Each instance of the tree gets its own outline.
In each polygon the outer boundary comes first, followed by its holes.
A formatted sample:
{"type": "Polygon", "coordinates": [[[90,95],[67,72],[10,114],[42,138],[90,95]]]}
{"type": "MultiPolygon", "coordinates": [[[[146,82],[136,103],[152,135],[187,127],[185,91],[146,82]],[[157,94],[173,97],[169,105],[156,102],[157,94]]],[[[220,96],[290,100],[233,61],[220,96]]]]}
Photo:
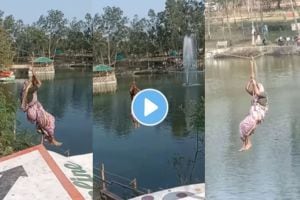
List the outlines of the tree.
{"type": "Polygon", "coordinates": [[[12,40],[8,33],[2,28],[0,26],[0,68],[5,67],[11,64],[12,64],[14,54],[14,50],[12,46],[12,40]]]}
{"type": "Polygon", "coordinates": [[[107,49],[106,51],[107,46],[107,43],[103,36],[103,32],[101,31],[102,27],[102,18],[97,12],[94,17],[92,21],[93,21],[92,26],[92,43],[93,55],[93,59],[95,63],[105,63],[104,57],[104,53],[106,56],[107,49]]]}
{"type": "Polygon", "coordinates": [[[189,22],[186,21],[185,14],[189,14],[184,9],[185,5],[183,0],[167,0],[165,4],[165,23],[167,31],[168,39],[167,41],[169,41],[168,46],[171,49],[177,50],[182,48],[183,35],[186,34],[187,27],[189,22]]]}
{"type": "Polygon", "coordinates": [[[92,52],[92,38],[93,20],[90,14],[88,12],[85,17],[85,20],[78,20],[75,18],[70,22],[66,29],[65,36],[62,43],[61,44],[60,48],[61,48],[73,53],[75,52],[79,52],[83,53],[92,52]]]}
{"type": "Polygon", "coordinates": [[[196,35],[196,38],[198,42],[198,48],[203,48],[205,44],[205,40],[204,42],[205,36],[205,28],[204,9],[205,9],[203,4],[198,4],[200,3],[196,0],[189,0],[186,4],[185,10],[187,10],[186,20],[189,24],[187,31],[188,33],[192,33],[196,35]]]}
{"type": "Polygon", "coordinates": [[[39,27],[45,32],[48,37],[48,56],[51,57],[51,52],[53,53],[54,51],[57,47],[59,41],[64,38],[66,30],[67,19],[64,18],[64,14],[61,11],[57,10],[49,10],[47,16],[41,16],[36,24],[39,27]]]}
{"type": "Polygon", "coordinates": [[[146,31],[146,27],[148,26],[148,22],[145,18],[139,19],[137,15],[136,14],[131,22],[131,25],[129,31],[129,42],[130,40],[129,47],[130,51],[129,49],[130,54],[138,55],[140,56],[144,56],[147,51],[148,53],[149,39],[148,35],[146,31]]]}
{"type": "Polygon", "coordinates": [[[7,30],[8,33],[12,34],[14,30],[13,30],[14,28],[15,20],[13,16],[11,15],[8,16],[7,15],[3,21],[3,27],[6,31],[7,30]]]}
{"type": "Polygon", "coordinates": [[[56,10],[49,10],[46,15],[41,15],[37,22],[26,26],[21,20],[16,20],[12,15],[4,16],[4,12],[0,11],[0,26],[5,32],[10,40],[0,41],[7,44],[4,48],[16,51],[14,61],[19,62],[20,58],[27,58],[33,56],[53,56],[56,49],[60,49],[70,53],[82,52],[81,53],[93,52],[94,58],[94,62],[113,64],[118,53],[126,54],[128,56],[138,56],[142,57],[150,54],[165,53],[171,50],[181,51],[184,36],[190,34],[195,35],[199,45],[199,48],[204,46],[204,7],[202,3],[197,0],[166,0],[165,10],[157,13],[150,8],[147,18],[139,18],[136,16],[129,21],[127,17],[123,15],[123,11],[117,7],[105,7],[102,14],[97,13],[93,16],[89,13],[86,14],[84,19],[80,20],[74,18],[69,22],[64,16],[63,12],[56,10]]]}
{"type": "Polygon", "coordinates": [[[182,49],[184,35],[194,34],[195,35],[199,45],[200,44],[202,48],[204,45],[204,33],[205,29],[204,22],[204,6],[196,0],[167,0],[165,5],[164,22],[166,30],[165,36],[167,37],[167,41],[170,41],[166,44],[169,49],[173,49],[177,50],[182,49]]]}
{"type": "Polygon", "coordinates": [[[281,4],[282,0],[272,0],[276,2],[277,2],[277,8],[280,9],[281,9],[281,4]]]}
{"type": "Polygon", "coordinates": [[[60,48],[61,48],[73,53],[76,52],[84,52],[89,48],[89,44],[86,37],[85,32],[85,22],[81,20],[77,21],[77,20],[75,17],[69,24],[69,25],[66,29],[66,36],[64,40],[63,38],[63,43],[62,43],[60,48]]]}
{"type": "Polygon", "coordinates": [[[4,13],[1,9],[0,11],[0,26],[3,26],[3,19],[4,13]]]}
{"type": "Polygon", "coordinates": [[[48,43],[48,38],[43,30],[42,31],[39,27],[33,26],[27,26],[23,28],[23,30],[18,36],[15,43],[18,45],[18,55],[27,57],[31,57],[33,55],[31,54],[38,55],[45,55],[45,51],[47,51],[48,43]]]}
{"type": "Polygon", "coordinates": [[[120,43],[121,42],[126,40],[127,38],[128,31],[128,27],[126,27],[126,23],[128,22],[128,18],[123,16],[123,12],[120,8],[116,7],[108,7],[110,6],[103,8],[104,12],[103,15],[99,16],[95,20],[95,30],[101,32],[102,38],[105,38],[107,43],[106,48],[105,47],[106,52],[102,51],[101,54],[106,56],[109,64],[111,64],[114,57],[117,52],[118,47],[120,43]]]}
{"type": "Polygon", "coordinates": [[[87,41],[89,45],[89,49],[91,48],[92,44],[93,31],[94,27],[94,21],[90,13],[88,13],[85,15],[84,28],[84,34],[87,41]]]}
{"type": "Polygon", "coordinates": [[[158,18],[154,10],[152,9],[151,8],[148,12],[148,15],[149,19],[147,23],[148,23],[147,33],[150,41],[149,51],[150,51],[153,55],[158,48],[159,50],[159,46],[157,42],[158,34],[157,36],[158,22],[158,18]]]}

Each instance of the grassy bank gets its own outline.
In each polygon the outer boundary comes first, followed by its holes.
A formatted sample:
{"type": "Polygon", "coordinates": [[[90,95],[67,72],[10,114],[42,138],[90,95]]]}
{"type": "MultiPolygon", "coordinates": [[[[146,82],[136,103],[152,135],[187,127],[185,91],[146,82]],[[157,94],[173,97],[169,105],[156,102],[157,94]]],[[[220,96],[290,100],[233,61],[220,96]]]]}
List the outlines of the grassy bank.
{"type": "Polygon", "coordinates": [[[37,139],[36,135],[34,135],[25,131],[16,129],[16,123],[17,125],[16,117],[17,103],[14,99],[12,95],[3,89],[0,88],[0,157],[1,157],[37,144],[37,139]]]}

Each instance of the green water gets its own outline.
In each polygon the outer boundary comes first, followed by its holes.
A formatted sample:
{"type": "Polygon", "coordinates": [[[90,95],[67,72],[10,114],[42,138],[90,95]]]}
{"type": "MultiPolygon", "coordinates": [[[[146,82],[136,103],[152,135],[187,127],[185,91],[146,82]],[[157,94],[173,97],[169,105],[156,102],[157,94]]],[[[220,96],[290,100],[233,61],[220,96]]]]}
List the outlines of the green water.
{"type": "MultiPolygon", "coordinates": [[[[200,99],[204,94],[204,83],[203,74],[199,74],[199,82],[202,85],[188,88],[183,86],[183,74],[171,74],[173,75],[150,76],[141,76],[135,78],[137,84],[140,89],[153,88],[160,90],[167,98],[169,102],[169,113],[164,122],[157,126],[153,127],[142,127],[135,129],[131,121],[130,114],[130,103],[129,88],[133,78],[122,78],[118,77],[118,89],[116,93],[112,94],[103,94],[94,96],[94,124],[93,133],[94,167],[99,168],[100,164],[104,163],[106,170],[130,179],[136,178],[138,183],[138,187],[142,189],[148,189],[155,191],[185,184],[200,183],[204,182],[204,131],[198,131],[198,152],[197,149],[197,131],[191,127],[191,116],[195,111],[195,103],[200,103],[200,99]]],[[[115,185],[110,185],[109,189],[124,197],[128,197],[130,192],[122,189],[115,185]]],[[[108,176],[107,179],[111,180],[115,180],[125,184],[128,182],[118,178],[108,176]]],[[[204,108],[203,103],[200,107],[204,108]]],[[[95,173],[100,174],[97,170],[95,173]]]]}
{"type": "Polygon", "coordinates": [[[246,115],[250,107],[250,97],[244,90],[245,85],[250,75],[250,70],[249,61],[238,59],[210,60],[206,60],[206,126],[206,137],[205,141],[206,147],[206,191],[207,199],[253,200],[254,199],[300,199],[300,111],[300,97],[299,93],[300,89],[300,57],[296,56],[280,56],[278,57],[263,57],[257,60],[257,70],[258,80],[263,83],[269,98],[269,111],[264,121],[257,129],[252,138],[253,147],[249,151],[241,153],[237,151],[241,146],[241,142],[239,136],[239,123],[246,115]]]}
{"type": "MultiPolygon", "coordinates": [[[[55,135],[58,141],[64,142],[62,146],[58,148],[50,146],[47,146],[48,149],[55,151],[66,156],[68,151],[70,156],[92,152],[92,82],[91,73],[70,70],[64,71],[59,71],[58,69],[54,79],[42,81],[42,85],[38,92],[38,98],[45,110],[52,114],[55,118],[56,122],[55,135]]],[[[36,132],[35,125],[30,123],[27,119],[25,114],[18,108],[17,115],[17,131],[27,131],[39,137],[36,132]]],[[[26,79],[17,79],[15,83],[5,84],[1,84],[0,86],[15,96],[15,100],[19,103],[19,96],[23,83],[26,79]]]]}

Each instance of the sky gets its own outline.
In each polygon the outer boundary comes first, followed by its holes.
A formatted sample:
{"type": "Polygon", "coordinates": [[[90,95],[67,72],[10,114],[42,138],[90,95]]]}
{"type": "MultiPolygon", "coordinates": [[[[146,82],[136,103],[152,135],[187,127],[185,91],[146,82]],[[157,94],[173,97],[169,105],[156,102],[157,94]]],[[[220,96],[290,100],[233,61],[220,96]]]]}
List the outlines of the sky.
{"type": "Polygon", "coordinates": [[[47,15],[47,11],[51,9],[55,9],[60,10],[64,13],[66,18],[70,20],[74,17],[78,19],[83,19],[86,13],[102,13],[104,7],[109,6],[118,6],[124,11],[124,15],[131,18],[136,14],[141,18],[143,17],[147,17],[148,11],[151,8],[158,12],[164,10],[165,0],[0,0],[0,10],[4,12],[4,16],[10,15],[12,14],[16,20],[20,19],[26,24],[30,24],[37,21],[41,15],[47,15]]]}
{"type": "Polygon", "coordinates": [[[120,7],[123,11],[125,16],[132,18],[136,14],[140,17],[138,18],[147,17],[149,9],[153,9],[156,13],[164,10],[165,6],[165,0],[92,0],[93,4],[93,13],[101,13],[103,12],[103,8],[107,6],[113,6],[120,7]]]}
{"type": "MultiPolygon", "coordinates": [[[[79,19],[83,19],[86,13],[91,13],[92,5],[92,0],[0,0],[0,10],[4,12],[4,16],[12,14],[16,20],[21,19],[26,24],[30,24],[37,21],[41,15],[47,15],[47,11],[51,9],[55,9],[60,10],[64,13],[66,18],[71,20],[74,16],[79,19]]],[[[101,1],[103,0],[98,0],[101,1]]]]}

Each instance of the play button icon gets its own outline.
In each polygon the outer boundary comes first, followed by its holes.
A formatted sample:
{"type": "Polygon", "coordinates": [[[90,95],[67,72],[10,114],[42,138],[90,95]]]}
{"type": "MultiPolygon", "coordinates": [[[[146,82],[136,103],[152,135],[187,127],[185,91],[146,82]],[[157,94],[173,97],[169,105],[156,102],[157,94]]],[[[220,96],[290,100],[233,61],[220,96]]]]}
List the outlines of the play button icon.
{"type": "Polygon", "coordinates": [[[146,89],[141,91],[134,97],[134,98],[131,105],[131,111],[134,118],[141,124],[147,126],[154,126],[160,123],[164,120],[167,115],[168,111],[168,102],[166,98],[160,91],[153,89],[146,89]]]}
{"type": "Polygon", "coordinates": [[[144,103],[144,117],[146,117],[158,109],[158,106],[151,101],[149,99],[145,98],[144,103]]]}

